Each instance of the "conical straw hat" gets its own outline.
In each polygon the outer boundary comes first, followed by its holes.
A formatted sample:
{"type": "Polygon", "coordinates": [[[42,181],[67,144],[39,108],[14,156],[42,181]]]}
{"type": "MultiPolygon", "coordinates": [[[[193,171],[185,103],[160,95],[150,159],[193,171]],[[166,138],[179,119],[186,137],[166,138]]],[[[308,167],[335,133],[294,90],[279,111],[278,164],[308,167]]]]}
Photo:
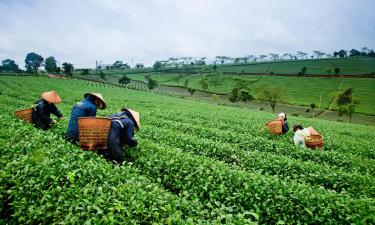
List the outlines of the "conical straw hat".
{"type": "Polygon", "coordinates": [[[41,97],[46,101],[50,103],[52,103],[56,104],[61,102],[61,99],[59,95],[54,91],[48,91],[50,92],[46,92],[42,93],[41,97]]]}
{"type": "Polygon", "coordinates": [[[123,108],[122,111],[128,111],[132,116],[136,123],[136,127],[137,127],[139,131],[140,127],[140,115],[139,113],[128,108],[123,108]]]}
{"type": "Polygon", "coordinates": [[[91,95],[92,96],[93,96],[100,100],[101,104],[97,107],[100,109],[104,109],[106,108],[106,104],[103,97],[100,93],[85,93],[84,96],[85,98],[91,95]]]}

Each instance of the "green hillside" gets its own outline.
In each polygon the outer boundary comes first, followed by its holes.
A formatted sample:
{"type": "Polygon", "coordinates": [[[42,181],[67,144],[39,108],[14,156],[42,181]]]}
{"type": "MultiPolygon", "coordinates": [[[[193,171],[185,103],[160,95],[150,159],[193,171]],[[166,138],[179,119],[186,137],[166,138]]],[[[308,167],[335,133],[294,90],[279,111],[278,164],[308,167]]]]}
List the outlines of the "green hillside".
{"type": "MultiPolygon", "coordinates": [[[[330,78],[308,77],[287,77],[267,76],[245,75],[238,76],[232,75],[223,75],[218,73],[206,75],[209,84],[216,79],[218,86],[210,85],[208,91],[221,94],[225,94],[230,92],[237,82],[246,83],[256,96],[257,89],[265,85],[283,86],[284,90],[284,102],[288,104],[309,106],[311,103],[320,104],[322,108],[327,108],[334,95],[339,89],[342,90],[349,87],[353,88],[355,97],[360,99],[361,101],[357,108],[357,112],[373,115],[375,115],[375,79],[343,78],[330,78]]],[[[172,74],[148,74],[154,79],[165,85],[183,86],[184,82],[188,79],[188,87],[203,90],[199,82],[205,75],[186,75],[179,78],[182,75],[172,74]]],[[[143,81],[146,74],[135,74],[133,75],[128,75],[131,79],[143,81]]],[[[335,105],[334,109],[338,108],[335,105]]]]}
{"type": "Polygon", "coordinates": [[[261,73],[288,74],[298,74],[303,67],[307,67],[306,74],[319,75],[334,75],[335,68],[339,68],[341,73],[345,75],[349,75],[368,74],[375,73],[375,57],[354,57],[352,58],[319,59],[302,60],[286,61],[282,61],[261,63],[257,63],[245,65],[237,64],[239,65],[228,65],[218,66],[218,71],[226,72],[249,73],[261,73]]]}

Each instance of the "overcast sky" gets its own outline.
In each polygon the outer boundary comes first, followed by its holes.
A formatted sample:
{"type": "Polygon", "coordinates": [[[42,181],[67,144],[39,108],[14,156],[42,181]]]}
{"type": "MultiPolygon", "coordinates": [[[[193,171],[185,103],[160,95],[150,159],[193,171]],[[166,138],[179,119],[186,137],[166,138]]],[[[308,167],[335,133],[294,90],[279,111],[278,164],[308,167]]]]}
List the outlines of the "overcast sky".
{"type": "Polygon", "coordinates": [[[73,63],[77,67],[93,66],[96,60],[101,60],[105,63],[113,63],[116,59],[131,63],[142,62],[149,65],[156,60],[187,56],[197,57],[222,55],[236,57],[252,54],[289,53],[295,54],[299,50],[309,52],[316,50],[331,52],[335,50],[367,47],[375,48],[375,0],[369,0],[189,0],[54,0],[0,0],[0,61],[10,57],[22,66],[27,52],[36,52],[44,57],[53,56],[61,63],[66,61],[73,63]]]}

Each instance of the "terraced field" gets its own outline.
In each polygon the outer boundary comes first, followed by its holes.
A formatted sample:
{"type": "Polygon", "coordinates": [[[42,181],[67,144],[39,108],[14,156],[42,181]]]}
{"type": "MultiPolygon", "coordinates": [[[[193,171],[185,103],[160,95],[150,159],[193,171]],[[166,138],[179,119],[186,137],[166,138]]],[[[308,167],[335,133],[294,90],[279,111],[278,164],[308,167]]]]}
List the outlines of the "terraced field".
{"type": "Polygon", "coordinates": [[[312,125],[325,136],[325,147],[321,150],[298,149],[291,143],[292,133],[282,136],[271,136],[263,125],[275,116],[267,113],[197,102],[80,80],[67,80],[27,77],[0,77],[0,158],[0,197],[1,223],[20,224],[117,224],[121,223],[134,224],[317,224],[375,224],[375,152],[374,127],[291,117],[289,123],[300,123],[305,126],[312,125]],[[140,146],[127,151],[127,163],[121,166],[114,165],[93,152],[83,151],[62,139],[67,124],[71,107],[82,98],[83,93],[91,91],[102,93],[107,102],[108,108],[98,112],[98,116],[107,116],[126,106],[141,112],[142,130],[136,135],[140,146]],[[40,93],[49,90],[56,90],[64,101],[58,106],[67,118],[45,133],[25,123],[14,118],[14,110],[29,107],[39,97],[40,93]]]}

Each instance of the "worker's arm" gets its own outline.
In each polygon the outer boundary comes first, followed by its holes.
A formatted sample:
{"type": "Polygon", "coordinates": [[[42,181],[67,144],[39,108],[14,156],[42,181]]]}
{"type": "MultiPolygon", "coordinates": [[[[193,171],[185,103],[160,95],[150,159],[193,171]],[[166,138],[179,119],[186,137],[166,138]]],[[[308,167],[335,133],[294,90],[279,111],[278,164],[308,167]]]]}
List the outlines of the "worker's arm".
{"type": "Polygon", "coordinates": [[[127,126],[125,126],[125,130],[124,134],[125,144],[129,146],[130,147],[135,147],[138,143],[136,139],[134,137],[134,124],[132,123],[127,123],[127,126]]]}
{"type": "Polygon", "coordinates": [[[55,116],[59,118],[63,117],[63,116],[58,109],[54,104],[50,104],[49,109],[51,113],[55,115],[55,116]]]}

